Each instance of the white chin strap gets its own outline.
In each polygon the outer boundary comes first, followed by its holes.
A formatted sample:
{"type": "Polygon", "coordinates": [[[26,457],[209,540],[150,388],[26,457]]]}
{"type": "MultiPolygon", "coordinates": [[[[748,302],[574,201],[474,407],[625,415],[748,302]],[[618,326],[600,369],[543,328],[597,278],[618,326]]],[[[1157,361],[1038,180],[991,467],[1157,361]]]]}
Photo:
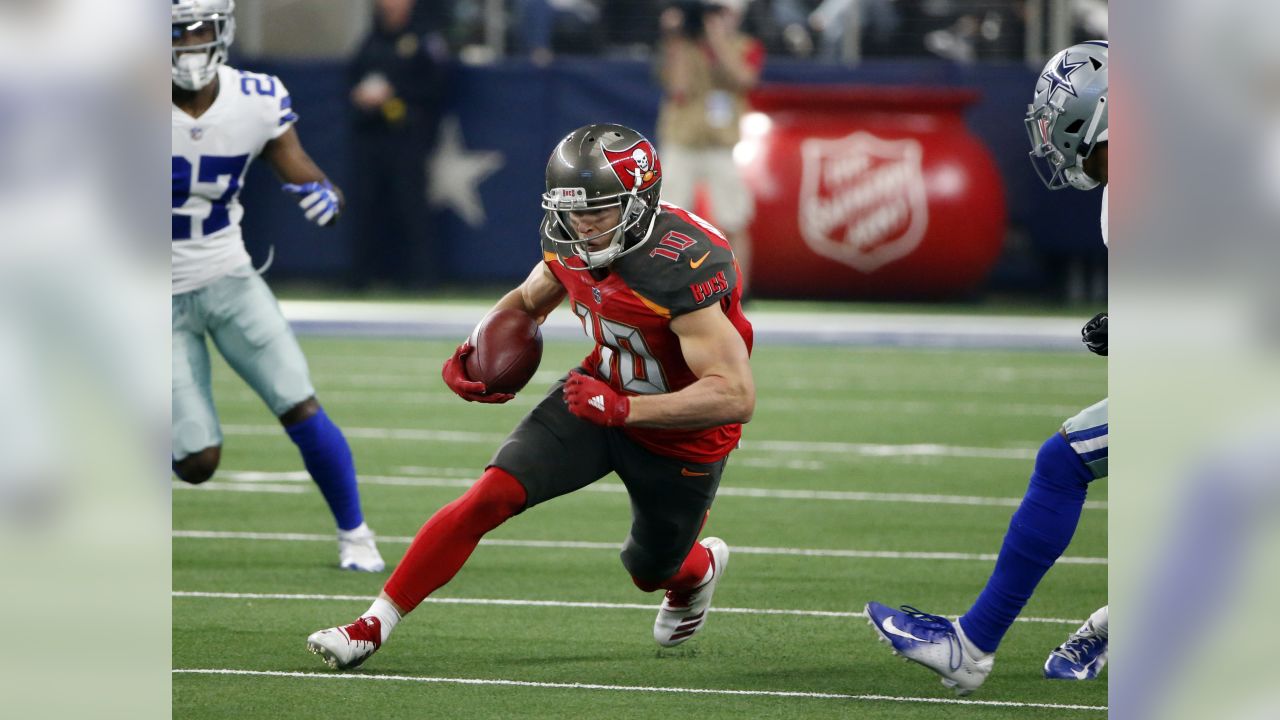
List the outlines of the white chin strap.
{"type": "Polygon", "coordinates": [[[1091,190],[1099,186],[1099,182],[1093,179],[1086,174],[1080,166],[1068,168],[1063,171],[1063,176],[1073,188],[1081,190],[1091,190]]]}
{"type": "MultiPolygon", "coordinates": [[[[1077,166],[1063,170],[1063,174],[1065,178],[1072,187],[1081,190],[1091,190],[1099,186],[1100,183],[1087,175],[1083,170],[1084,159],[1079,159],[1077,166]]],[[[1104,128],[1092,142],[1095,146],[1108,140],[1108,134],[1109,128],[1104,128]]]]}

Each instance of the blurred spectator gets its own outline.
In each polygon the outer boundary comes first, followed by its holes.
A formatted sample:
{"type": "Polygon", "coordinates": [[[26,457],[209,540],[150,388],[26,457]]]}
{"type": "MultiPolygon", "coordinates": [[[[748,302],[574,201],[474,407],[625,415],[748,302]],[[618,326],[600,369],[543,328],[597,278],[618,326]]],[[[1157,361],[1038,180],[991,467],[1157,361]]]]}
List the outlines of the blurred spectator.
{"type": "Polygon", "coordinates": [[[427,216],[425,193],[428,182],[426,160],[434,144],[446,79],[447,45],[439,32],[445,3],[428,2],[416,7],[415,0],[376,0],[373,26],[349,67],[350,99],[353,110],[353,141],[354,171],[349,198],[356,228],[349,283],[357,289],[385,281],[400,287],[427,287],[438,281],[439,254],[433,224],[427,216]]]}
{"type": "Polygon", "coordinates": [[[601,11],[593,0],[517,0],[516,7],[519,44],[536,65],[546,65],[552,60],[556,47],[572,53],[590,53],[600,50],[601,34],[599,30],[601,22],[601,11]]]}
{"type": "Polygon", "coordinates": [[[668,7],[660,16],[661,50],[658,56],[658,75],[664,93],[658,120],[658,136],[664,173],[662,199],[694,211],[696,188],[704,186],[710,218],[728,237],[742,272],[744,296],[749,289],[751,249],[747,226],[754,214],[754,200],[737,170],[731,151],[740,138],[739,122],[747,107],[746,93],[757,84],[764,61],[764,48],[758,40],[742,33],[740,27],[748,0],[687,0],[668,7]]]}
{"type": "Polygon", "coordinates": [[[760,35],[770,49],[778,49],[794,56],[807,57],[813,54],[814,48],[813,38],[807,28],[812,0],[763,0],[756,5],[768,4],[769,27],[761,29],[760,35]]]}
{"type": "Polygon", "coordinates": [[[918,3],[921,14],[936,23],[946,23],[945,26],[924,33],[924,47],[931,53],[956,62],[967,63],[980,59],[1015,58],[1023,55],[1025,40],[1025,2],[1021,0],[984,0],[980,3],[960,2],[953,0],[925,0],[918,3]]]}
{"type": "Polygon", "coordinates": [[[1074,22],[1074,36],[1077,42],[1107,38],[1109,27],[1109,5],[1107,0],[1073,0],[1072,7],[1074,22]]]}
{"type": "Polygon", "coordinates": [[[850,55],[845,52],[846,34],[852,27],[861,33],[858,45],[861,54],[879,54],[892,51],[901,25],[901,20],[895,0],[823,0],[808,17],[808,23],[819,36],[818,47],[819,57],[826,60],[850,59],[850,55]]]}
{"type": "Polygon", "coordinates": [[[606,39],[614,53],[634,57],[648,58],[653,48],[654,40],[653,28],[657,25],[660,9],[665,3],[660,0],[603,0],[603,22],[606,39]]]}

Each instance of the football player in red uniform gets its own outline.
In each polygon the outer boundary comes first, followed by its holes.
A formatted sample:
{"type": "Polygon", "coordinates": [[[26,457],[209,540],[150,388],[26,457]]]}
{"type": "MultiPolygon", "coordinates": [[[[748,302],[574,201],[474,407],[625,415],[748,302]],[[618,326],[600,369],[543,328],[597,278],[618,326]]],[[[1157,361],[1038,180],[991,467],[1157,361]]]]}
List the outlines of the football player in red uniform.
{"type": "MultiPolygon", "coordinates": [[[[666,590],[654,627],[655,641],[667,647],[683,643],[703,627],[714,589],[725,571],[730,549],[720,538],[697,541],[728,457],[754,411],[755,389],[749,362],[753,331],[740,306],[741,276],[729,245],[720,231],[683,209],[658,202],[663,172],[653,145],[639,133],[620,125],[594,124],[575,130],[556,145],[547,166],[541,231],[544,257],[522,284],[504,296],[493,309],[517,309],[541,322],[567,298],[595,347],[581,365],[564,376],[503,442],[479,480],[462,496],[437,512],[422,528],[371,608],[352,624],[319,631],[308,637],[308,648],[336,669],[356,667],[378,649],[401,618],[454,576],[486,533],[529,507],[582,488],[613,471],[620,476],[630,496],[633,521],[620,558],[641,591],[666,590]]],[[[474,402],[507,402],[513,395],[493,393],[466,375],[464,359],[473,349],[465,342],[443,366],[444,381],[457,395],[474,402]]]]}

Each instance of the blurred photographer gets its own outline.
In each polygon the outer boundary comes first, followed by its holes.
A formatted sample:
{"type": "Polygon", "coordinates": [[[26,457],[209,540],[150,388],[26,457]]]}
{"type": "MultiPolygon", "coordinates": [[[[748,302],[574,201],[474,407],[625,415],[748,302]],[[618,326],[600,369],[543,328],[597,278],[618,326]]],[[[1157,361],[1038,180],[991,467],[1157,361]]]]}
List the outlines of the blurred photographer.
{"type": "Polygon", "coordinates": [[[740,27],[748,0],[681,0],[668,6],[660,16],[661,39],[657,74],[664,93],[658,120],[658,135],[664,172],[663,200],[692,210],[697,186],[704,183],[712,221],[727,235],[743,275],[744,296],[749,289],[751,247],[747,227],[754,214],[754,200],[738,173],[731,151],[739,139],[739,122],[746,109],[746,93],[757,84],[764,61],[763,44],[741,32],[740,27]]]}
{"type": "Polygon", "coordinates": [[[401,288],[427,288],[441,281],[439,239],[429,218],[424,196],[430,183],[424,166],[434,147],[441,108],[448,80],[449,49],[443,35],[451,3],[410,0],[375,0],[370,30],[347,67],[352,135],[353,176],[349,196],[355,228],[348,284],[356,290],[387,284],[401,288]]]}

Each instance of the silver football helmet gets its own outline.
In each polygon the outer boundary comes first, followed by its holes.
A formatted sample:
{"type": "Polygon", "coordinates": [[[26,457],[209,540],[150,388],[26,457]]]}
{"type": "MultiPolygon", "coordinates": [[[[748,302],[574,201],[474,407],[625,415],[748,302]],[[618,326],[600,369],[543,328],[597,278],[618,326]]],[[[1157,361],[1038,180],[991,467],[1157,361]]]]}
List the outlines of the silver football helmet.
{"type": "Polygon", "coordinates": [[[172,23],[171,70],[172,81],[176,85],[189,91],[197,91],[212,82],[220,66],[227,60],[228,50],[234,38],[234,0],[172,0],[171,13],[172,23]],[[213,40],[199,44],[181,45],[177,44],[185,34],[202,30],[207,22],[213,29],[213,40]]]}
{"type": "Polygon", "coordinates": [[[1098,180],[1087,175],[1083,168],[1085,161],[1100,143],[1107,141],[1108,121],[1108,41],[1088,41],[1062,50],[1048,62],[1038,80],[1033,101],[1029,106],[1025,122],[1031,145],[1030,159],[1042,181],[1051,191],[1067,187],[1088,190],[1098,186],[1098,180]]]}
{"type": "Polygon", "coordinates": [[[651,231],[658,212],[662,172],[655,148],[643,135],[627,127],[614,124],[592,124],[575,130],[559,142],[551,155],[546,168],[546,191],[542,196],[542,207],[546,213],[540,230],[555,250],[563,267],[575,270],[602,268],[643,244],[651,231]],[[592,211],[616,206],[620,208],[620,218],[616,225],[590,237],[579,238],[569,213],[592,211]],[[608,246],[592,251],[588,245],[606,236],[610,238],[608,246]],[[581,264],[568,264],[575,257],[581,264]]]}

